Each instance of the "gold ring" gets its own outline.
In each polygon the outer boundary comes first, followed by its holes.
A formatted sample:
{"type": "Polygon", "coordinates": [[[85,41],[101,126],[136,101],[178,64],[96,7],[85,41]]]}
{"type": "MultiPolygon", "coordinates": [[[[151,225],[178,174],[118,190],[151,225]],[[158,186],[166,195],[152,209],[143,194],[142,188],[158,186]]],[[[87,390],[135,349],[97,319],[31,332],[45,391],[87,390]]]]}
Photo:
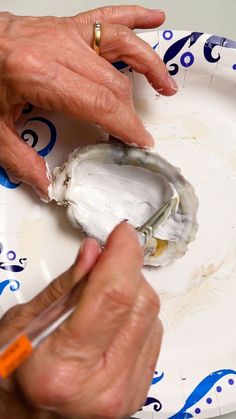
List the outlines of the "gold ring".
{"type": "Polygon", "coordinates": [[[99,55],[100,55],[100,46],[101,40],[102,24],[100,22],[96,21],[93,27],[93,48],[95,52],[99,55]]]}

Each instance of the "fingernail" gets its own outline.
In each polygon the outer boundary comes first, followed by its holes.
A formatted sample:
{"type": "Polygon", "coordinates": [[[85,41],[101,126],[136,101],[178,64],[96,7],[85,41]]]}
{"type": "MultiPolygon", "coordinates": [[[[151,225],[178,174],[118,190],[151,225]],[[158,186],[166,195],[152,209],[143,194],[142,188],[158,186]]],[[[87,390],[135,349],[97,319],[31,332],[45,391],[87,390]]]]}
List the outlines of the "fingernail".
{"type": "MultiPolygon", "coordinates": [[[[90,252],[92,251],[93,247],[91,246],[92,244],[92,242],[96,242],[96,244],[98,244],[97,240],[93,238],[87,237],[86,238],[82,240],[79,250],[79,251],[75,260],[75,264],[78,263],[81,258],[85,253],[90,252]]],[[[101,246],[99,244],[99,248],[96,251],[99,253],[97,254],[101,254],[102,250],[101,246]]]]}
{"type": "Polygon", "coordinates": [[[153,138],[152,136],[147,129],[145,129],[147,141],[145,145],[144,146],[144,147],[148,146],[149,147],[153,147],[155,143],[153,138]]]}
{"type": "Polygon", "coordinates": [[[32,187],[43,202],[50,202],[50,200],[47,194],[45,194],[45,191],[44,191],[39,188],[35,186],[32,186],[32,187]]]}
{"type": "Polygon", "coordinates": [[[165,13],[165,11],[161,9],[149,9],[150,12],[157,13],[165,13]]]}
{"type": "Polygon", "coordinates": [[[16,184],[21,182],[19,178],[15,175],[9,171],[7,171],[7,175],[9,179],[11,182],[16,184]]]}
{"type": "Polygon", "coordinates": [[[85,250],[86,246],[86,244],[87,240],[85,239],[83,239],[81,244],[80,247],[79,252],[77,258],[77,259],[81,257],[85,250]]]}
{"type": "MultiPolygon", "coordinates": [[[[127,145],[131,147],[138,148],[147,149],[151,147],[154,147],[155,143],[153,138],[149,132],[145,129],[145,134],[146,132],[145,138],[145,142],[139,143],[130,142],[123,140],[122,142],[127,145]]],[[[114,142],[112,141],[112,143],[116,143],[114,142]]],[[[119,140],[118,145],[120,142],[119,140]]]]}
{"type": "Polygon", "coordinates": [[[137,241],[138,239],[138,234],[137,232],[128,222],[124,221],[122,222],[125,223],[126,227],[126,234],[127,234],[132,237],[136,239],[137,241]]]}
{"type": "Polygon", "coordinates": [[[75,260],[75,264],[79,261],[84,252],[86,247],[86,243],[87,239],[85,239],[87,238],[83,239],[80,246],[79,251],[77,255],[75,260]]]}
{"type": "Polygon", "coordinates": [[[178,86],[176,82],[173,77],[172,77],[169,73],[167,78],[169,86],[173,89],[173,90],[178,91],[178,86]]]}

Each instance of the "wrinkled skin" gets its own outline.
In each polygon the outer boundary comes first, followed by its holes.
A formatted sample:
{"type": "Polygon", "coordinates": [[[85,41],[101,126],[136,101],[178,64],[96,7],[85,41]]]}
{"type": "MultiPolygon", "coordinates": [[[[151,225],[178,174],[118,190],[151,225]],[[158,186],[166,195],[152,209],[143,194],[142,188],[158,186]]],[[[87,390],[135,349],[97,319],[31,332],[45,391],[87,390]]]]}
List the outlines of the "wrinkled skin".
{"type": "Polygon", "coordinates": [[[145,280],[141,272],[143,255],[137,239],[137,234],[133,228],[126,223],[122,223],[111,233],[103,253],[95,239],[86,239],[75,264],[30,302],[10,309],[0,322],[0,341],[1,345],[18,332],[35,316],[87,274],[87,281],[81,295],[76,311],[60,328],[40,345],[11,378],[4,381],[0,393],[0,419],[35,419],[74,418],[91,419],[96,418],[107,419],[124,418],[134,413],[143,405],[150,385],[160,348],[162,336],[162,326],[158,318],[159,308],[158,296],[145,280]]]}
{"type": "Polygon", "coordinates": [[[177,90],[176,83],[169,75],[162,61],[149,45],[135,35],[131,29],[140,28],[154,28],[163,23],[165,17],[163,12],[136,6],[120,6],[118,7],[104,7],[68,18],[46,17],[21,17],[6,13],[0,13],[0,165],[6,169],[13,180],[20,180],[34,187],[41,196],[46,196],[48,185],[44,160],[32,149],[19,138],[15,131],[15,122],[25,104],[29,102],[42,108],[67,113],[78,119],[98,124],[110,133],[128,143],[135,143],[141,146],[151,146],[154,141],[135,112],[133,106],[131,86],[127,78],[110,64],[121,59],[137,71],[144,74],[155,90],[165,95],[173,95],[177,90]],[[102,21],[101,56],[97,55],[91,47],[94,21],[102,21]]]}

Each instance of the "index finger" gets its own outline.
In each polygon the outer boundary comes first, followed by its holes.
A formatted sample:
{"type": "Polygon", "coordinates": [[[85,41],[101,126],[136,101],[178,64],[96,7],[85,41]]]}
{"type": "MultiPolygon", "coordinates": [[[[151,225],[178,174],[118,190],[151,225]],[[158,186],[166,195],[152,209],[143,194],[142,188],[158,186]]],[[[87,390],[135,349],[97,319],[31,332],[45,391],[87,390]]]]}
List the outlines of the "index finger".
{"type": "Polygon", "coordinates": [[[132,105],[123,102],[117,98],[111,90],[106,87],[84,77],[57,62],[51,62],[46,67],[47,72],[43,71],[40,78],[32,79],[32,74],[27,74],[27,69],[15,75],[21,83],[19,83],[19,94],[27,95],[27,100],[31,103],[46,109],[52,109],[63,112],[87,122],[99,124],[106,131],[125,142],[139,145],[140,146],[152,146],[154,141],[151,135],[145,128],[141,120],[135,112],[132,105]]]}
{"type": "Polygon", "coordinates": [[[130,314],[136,299],[138,287],[141,277],[141,271],[143,260],[143,253],[138,241],[137,233],[130,225],[123,223],[114,230],[109,238],[106,247],[104,251],[89,277],[88,284],[84,291],[79,307],[75,313],[67,323],[67,330],[75,339],[79,339],[81,344],[93,348],[97,355],[106,351],[117,333],[130,314]]]}

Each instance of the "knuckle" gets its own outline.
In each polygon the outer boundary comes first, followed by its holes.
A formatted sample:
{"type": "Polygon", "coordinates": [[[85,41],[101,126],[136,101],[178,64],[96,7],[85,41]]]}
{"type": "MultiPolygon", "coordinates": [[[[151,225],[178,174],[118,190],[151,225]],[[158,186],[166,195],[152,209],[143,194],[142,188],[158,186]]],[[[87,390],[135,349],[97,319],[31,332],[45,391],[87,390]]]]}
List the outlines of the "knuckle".
{"type": "Polygon", "coordinates": [[[2,73],[5,73],[8,77],[15,74],[18,69],[18,67],[20,63],[20,54],[16,51],[9,51],[6,55],[4,60],[2,64],[2,73]]]}
{"type": "Polygon", "coordinates": [[[4,19],[5,17],[5,21],[7,19],[8,21],[12,21],[15,16],[10,12],[8,11],[4,11],[6,12],[1,12],[0,20],[4,19]]]}
{"type": "MultiPolygon", "coordinates": [[[[38,167],[39,168],[41,161],[39,161],[39,157],[37,153],[34,149],[28,151],[27,149],[26,149],[24,154],[22,150],[19,154],[20,159],[9,162],[9,164],[5,168],[11,178],[18,182],[27,182],[28,181],[32,178],[31,173],[29,167],[29,161],[30,163],[30,168],[34,167],[38,167]]],[[[28,147],[32,147],[29,144],[28,147]]]]}
{"type": "Polygon", "coordinates": [[[139,307],[139,309],[142,313],[142,315],[146,315],[150,318],[156,318],[158,315],[160,311],[160,301],[159,297],[149,284],[145,281],[145,289],[142,293],[141,299],[141,303],[139,307]]]}
{"type": "Polygon", "coordinates": [[[17,320],[19,317],[24,311],[24,304],[20,304],[16,306],[14,306],[7,311],[4,315],[1,320],[2,323],[9,323],[9,324],[17,320]]]}
{"type": "Polygon", "coordinates": [[[47,392],[45,390],[44,396],[45,400],[51,402],[49,403],[55,405],[62,404],[66,404],[70,401],[72,397],[76,392],[75,386],[70,382],[68,380],[67,385],[65,390],[65,385],[64,385],[66,381],[64,378],[64,366],[60,367],[59,366],[59,370],[62,370],[62,374],[60,372],[55,371],[54,378],[50,378],[47,384],[48,385],[47,392]]]}
{"type": "Polygon", "coordinates": [[[111,389],[103,394],[100,398],[97,408],[96,415],[94,416],[100,417],[104,419],[111,419],[125,417],[127,416],[127,412],[126,403],[127,395],[126,395],[124,390],[122,389],[117,389],[117,385],[111,389]]]}
{"type": "Polygon", "coordinates": [[[45,306],[49,305],[50,304],[56,300],[61,296],[63,292],[63,288],[60,282],[61,281],[53,281],[53,283],[49,285],[48,289],[47,287],[43,294],[43,302],[45,306]]]}
{"type": "Polygon", "coordinates": [[[24,167],[20,167],[16,166],[16,164],[11,165],[13,166],[8,165],[5,169],[12,180],[13,181],[17,183],[19,182],[23,182],[25,181],[27,177],[27,173],[24,169],[24,167]]]}
{"type": "Polygon", "coordinates": [[[25,304],[20,304],[9,309],[4,315],[1,319],[0,329],[1,341],[6,342],[6,340],[11,339],[14,334],[19,332],[29,321],[32,317],[33,312],[32,307],[29,303],[23,303],[25,304]]]}
{"type": "Polygon", "coordinates": [[[132,89],[130,80],[125,76],[126,75],[121,74],[121,78],[120,89],[126,96],[131,97],[132,97],[132,89]]]}
{"type": "Polygon", "coordinates": [[[76,283],[77,275],[76,278],[74,272],[74,268],[72,265],[66,272],[53,281],[51,283],[46,289],[45,291],[46,297],[49,301],[50,302],[55,300],[71,288],[73,277],[75,277],[74,283],[75,281],[76,283]]]}
{"type": "Polygon", "coordinates": [[[111,311],[116,311],[120,314],[123,314],[131,310],[134,303],[135,294],[134,290],[132,286],[128,286],[128,280],[127,282],[127,286],[118,288],[115,285],[103,291],[102,297],[104,301],[105,306],[108,306],[111,311]]]}
{"type": "Polygon", "coordinates": [[[136,16],[137,15],[143,12],[146,12],[147,8],[146,10],[146,7],[138,5],[134,5],[133,8],[133,12],[136,16]]]}
{"type": "Polygon", "coordinates": [[[141,58],[142,62],[142,66],[146,69],[147,65],[153,64],[153,59],[155,63],[156,61],[157,54],[156,53],[148,43],[144,40],[136,36],[134,40],[135,42],[135,54],[141,58]]]}
{"type": "Polygon", "coordinates": [[[149,295],[147,299],[147,307],[149,312],[150,310],[154,317],[155,317],[159,314],[160,310],[160,300],[157,294],[153,291],[149,294],[149,295]]]}
{"type": "Polygon", "coordinates": [[[114,29],[113,37],[113,41],[114,40],[120,44],[124,44],[129,43],[130,36],[132,32],[131,31],[129,28],[121,25],[116,25],[114,29]]]}
{"type": "Polygon", "coordinates": [[[111,18],[113,14],[113,7],[105,6],[106,7],[102,7],[95,10],[94,12],[98,19],[105,22],[108,22],[111,18]]]}
{"type": "Polygon", "coordinates": [[[100,7],[89,12],[85,12],[78,15],[80,22],[87,24],[88,24],[95,21],[105,22],[109,22],[111,19],[113,15],[114,11],[113,12],[113,7],[107,6],[103,7],[100,7]]]}
{"type": "MultiPolygon", "coordinates": [[[[55,406],[67,404],[71,399],[75,392],[75,385],[73,384],[73,380],[68,381],[64,373],[65,367],[58,365],[58,362],[55,362],[55,365],[51,369],[47,367],[47,371],[41,371],[39,379],[39,385],[35,386],[29,386],[28,383],[25,383],[24,390],[28,400],[34,405],[39,405],[55,406]],[[40,384],[41,379],[43,384],[41,386],[40,384]]],[[[37,368],[36,373],[38,374],[37,368]]]]}
{"type": "Polygon", "coordinates": [[[26,71],[29,72],[37,70],[41,67],[41,59],[39,55],[30,49],[22,51],[20,48],[18,50],[16,49],[9,51],[5,58],[4,66],[3,70],[4,70],[6,74],[12,76],[14,79],[26,71]],[[24,57],[24,59],[21,58],[24,57]]]}
{"type": "Polygon", "coordinates": [[[95,109],[99,111],[99,113],[103,113],[107,114],[112,113],[110,114],[116,113],[117,109],[118,111],[119,103],[118,101],[112,92],[106,88],[100,85],[96,92],[96,94],[94,98],[94,103],[95,109]]]}
{"type": "Polygon", "coordinates": [[[24,69],[28,71],[30,70],[33,71],[38,71],[42,66],[42,59],[40,55],[35,51],[32,49],[28,49],[24,54],[23,67],[23,71],[24,69]]]}

